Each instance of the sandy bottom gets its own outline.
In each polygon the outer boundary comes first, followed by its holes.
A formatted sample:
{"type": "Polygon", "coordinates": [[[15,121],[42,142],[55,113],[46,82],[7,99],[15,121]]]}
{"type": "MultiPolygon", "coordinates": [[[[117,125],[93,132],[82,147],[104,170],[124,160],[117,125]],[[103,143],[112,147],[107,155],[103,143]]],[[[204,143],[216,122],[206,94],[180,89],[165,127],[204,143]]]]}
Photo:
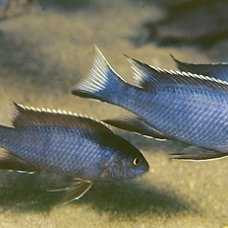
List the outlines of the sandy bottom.
{"type": "MultiPolygon", "coordinates": [[[[69,12],[61,8],[54,8],[49,5],[44,9],[35,8],[26,14],[0,22],[0,124],[10,125],[7,105],[14,101],[25,105],[68,110],[101,119],[127,114],[127,112],[119,108],[99,102],[77,98],[70,93],[72,86],[88,73],[93,59],[93,44],[97,45],[117,72],[129,82],[133,82],[130,67],[121,52],[149,64],[170,69],[176,69],[168,53],[170,53],[182,60],[199,62],[208,61],[224,61],[228,59],[227,52],[223,50],[227,43],[223,42],[208,50],[200,50],[192,46],[159,47],[152,43],[141,47],[133,46],[131,37],[138,36],[140,23],[148,19],[158,20],[164,13],[156,6],[139,1],[93,1],[89,4],[82,4],[69,12]]],[[[0,227],[103,227],[182,227],[204,227],[223,228],[228,227],[228,177],[228,163],[227,159],[204,163],[192,162],[170,161],[166,153],[171,150],[176,152],[186,145],[169,141],[162,142],[119,130],[112,129],[117,133],[129,140],[141,150],[150,163],[150,171],[140,179],[113,183],[96,183],[85,196],[79,200],[65,205],[57,205],[63,194],[46,192],[48,185],[51,181],[58,181],[58,176],[52,174],[42,173],[30,175],[1,171],[0,186],[0,227]]]]}

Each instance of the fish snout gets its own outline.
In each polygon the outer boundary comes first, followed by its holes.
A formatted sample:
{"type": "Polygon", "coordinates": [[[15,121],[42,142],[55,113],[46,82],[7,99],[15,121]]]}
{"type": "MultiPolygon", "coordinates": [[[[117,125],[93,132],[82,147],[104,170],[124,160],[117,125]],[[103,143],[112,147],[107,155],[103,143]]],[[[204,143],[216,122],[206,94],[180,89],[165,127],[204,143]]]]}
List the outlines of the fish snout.
{"type": "Polygon", "coordinates": [[[141,177],[141,176],[149,171],[149,165],[145,158],[143,157],[137,157],[133,159],[131,168],[130,168],[128,172],[129,172],[128,177],[129,175],[129,179],[132,178],[137,178],[141,177]]]}

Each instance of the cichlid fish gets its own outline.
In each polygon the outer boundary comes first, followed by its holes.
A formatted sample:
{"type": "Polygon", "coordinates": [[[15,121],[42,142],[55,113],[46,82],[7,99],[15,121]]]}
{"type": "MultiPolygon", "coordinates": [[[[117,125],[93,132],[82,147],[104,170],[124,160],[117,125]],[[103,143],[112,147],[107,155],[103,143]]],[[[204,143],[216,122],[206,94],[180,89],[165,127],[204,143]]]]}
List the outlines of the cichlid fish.
{"type": "Polygon", "coordinates": [[[139,85],[138,87],[126,83],[112,68],[99,50],[95,47],[95,55],[92,67],[88,76],[72,90],[72,94],[82,97],[96,99],[122,107],[136,114],[136,118],[126,118],[104,121],[126,129],[158,138],[175,140],[192,145],[184,150],[177,153],[175,158],[199,160],[212,159],[228,156],[228,82],[217,80],[213,78],[203,76],[189,73],[163,70],[147,65],[131,58],[127,57],[133,68],[135,78],[139,85]]]}
{"type": "Polygon", "coordinates": [[[227,81],[228,83],[228,64],[227,62],[215,63],[199,63],[201,64],[192,63],[182,62],[178,60],[172,55],[171,56],[172,58],[175,62],[179,70],[187,72],[189,72],[197,74],[203,74],[201,75],[212,77],[217,79],[227,81]]]}
{"type": "Polygon", "coordinates": [[[200,0],[202,1],[194,0],[189,1],[179,1],[179,3],[173,4],[173,1],[168,1],[169,5],[162,7],[165,13],[166,11],[166,16],[160,20],[154,21],[154,19],[144,22],[141,27],[136,30],[139,31],[138,36],[133,39],[137,45],[143,45],[152,41],[156,41],[160,45],[166,46],[176,44],[182,44],[186,45],[191,44],[199,45],[201,47],[207,48],[211,46],[228,37],[228,29],[227,25],[228,21],[228,13],[227,15],[228,2],[225,0],[200,0]]]}
{"type": "Polygon", "coordinates": [[[75,178],[73,182],[69,183],[65,188],[67,191],[66,195],[62,202],[67,202],[74,199],[78,199],[87,192],[94,182],[99,181],[113,181],[137,178],[141,176],[148,171],[149,167],[148,163],[138,149],[124,139],[116,135],[107,127],[102,123],[89,118],[70,113],[46,109],[37,109],[24,107],[15,103],[15,110],[12,122],[13,127],[0,125],[0,146],[8,151],[0,154],[0,169],[4,169],[31,172],[38,171],[46,171],[64,175],[75,178]]]}

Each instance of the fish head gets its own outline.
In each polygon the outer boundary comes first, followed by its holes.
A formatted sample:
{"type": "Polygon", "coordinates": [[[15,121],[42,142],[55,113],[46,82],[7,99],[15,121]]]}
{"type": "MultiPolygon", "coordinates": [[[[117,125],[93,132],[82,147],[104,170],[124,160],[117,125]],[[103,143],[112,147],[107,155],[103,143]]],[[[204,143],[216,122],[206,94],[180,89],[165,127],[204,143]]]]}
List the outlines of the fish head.
{"type": "Polygon", "coordinates": [[[105,163],[105,167],[101,173],[100,172],[100,177],[103,179],[107,179],[116,181],[119,180],[123,180],[136,178],[140,177],[149,170],[149,165],[144,157],[138,149],[133,146],[133,145],[126,141],[122,141],[125,143],[118,144],[118,145],[112,157],[105,163]]]}
{"type": "MultiPolygon", "coordinates": [[[[129,179],[138,178],[142,176],[144,174],[149,171],[149,165],[144,156],[135,148],[137,150],[132,153],[132,152],[133,147],[129,152],[131,152],[132,155],[131,156],[127,155],[125,161],[124,169],[122,173],[122,179],[129,179]]],[[[125,152],[128,154],[128,151],[125,152]]]]}

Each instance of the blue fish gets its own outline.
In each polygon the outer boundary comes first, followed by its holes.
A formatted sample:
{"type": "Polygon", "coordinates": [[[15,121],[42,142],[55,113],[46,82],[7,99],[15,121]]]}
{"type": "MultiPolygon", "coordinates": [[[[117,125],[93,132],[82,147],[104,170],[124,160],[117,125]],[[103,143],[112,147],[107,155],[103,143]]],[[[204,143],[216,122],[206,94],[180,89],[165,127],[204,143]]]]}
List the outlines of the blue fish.
{"type": "MultiPolygon", "coordinates": [[[[95,55],[92,67],[90,73],[83,81],[76,85],[72,91],[73,94],[82,97],[95,99],[115,105],[116,105],[128,110],[137,116],[133,118],[125,118],[113,120],[115,124],[129,130],[163,139],[171,139],[191,145],[182,151],[176,153],[173,157],[181,159],[201,160],[221,158],[228,155],[228,82],[217,80],[213,78],[203,76],[184,72],[178,72],[159,69],[140,62],[134,59],[127,57],[134,71],[134,76],[139,86],[134,86],[125,82],[112,68],[99,50],[95,47],[95,55]]],[[[110,119],[105,121],[110,123],[110,119]]]]}
{"type": "Polygon", "coordinates": [[[67,190],[66,195],[61,202],[67,202],[74,199],[78,199],[87,192],[94,182],[99,181],[114,181],[138,178],[148,171],[149,166],[144,157],[137,148],[124,139],[114,134],[108,127],[101,123],[92,119],[63,111],[52,111],[48,109],[36,109],[22,106],[15,103],[15,109],[12,121],[13,127],[0,125],[0,147],[4,148],[8,152],[2,152],[0,158],[0,169],[12,170],[29,172],[42,171],[46,171],[71,177],[75,179],[66,186],[65,190],[67,190]]]}
{"type": "Polygon", "coordinates": [[[200,64],[192,63],[182,62],[178,60],[172,55],[171,56],[172,58],[175,62],[179,70],[187,72],[192,72],[190,73],[198,74],[211,77],[228,82],[228,64],[227,62],[209,63],[198,63],[200,64]]]}

